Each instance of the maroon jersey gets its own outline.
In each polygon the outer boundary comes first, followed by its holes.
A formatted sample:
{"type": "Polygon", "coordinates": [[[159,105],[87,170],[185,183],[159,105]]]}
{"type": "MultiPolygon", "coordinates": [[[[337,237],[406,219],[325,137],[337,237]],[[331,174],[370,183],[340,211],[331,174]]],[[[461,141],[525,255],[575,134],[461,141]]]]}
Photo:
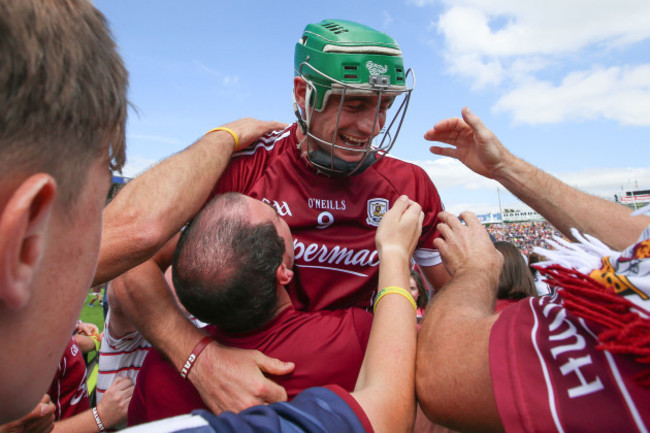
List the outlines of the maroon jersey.
{"type": "Polygon", "coordinates": [[[56,406],[55,416],[57,420],[68,418],[91,408],[87,389],[86,378],[86,365],[82,354],[73,337],[71,337],[67,345],[64,353],[59,365],[56,375],[48,391],[51,400],[56,406]]]}
{"type": "Polygon", "coordinates": [[[502,311],[491,332],[489,349],[491,373],[496,401],[500,416],[506,431],[537,432],[570,432],[574,431],[593,432],[618,432],[647,431],[650,424],[650,389],[641,387],[634,379],[635,375],[643,370],[643,366],[628,355],[622,355],[596,349],[597,336],[601,329],[599,325],[577,317],[565,308],[556,295],[551,297],[530,298],[509,306],[502,311]]]}
{"type": "MultiPolygon", "coordinates": [[[[356,308],[342,310],[305,313],[296,311],[293,307],[288,307],[261,329],[243,334],[232,334],[220,332],[211,326],[206,328],[217,341],[228,346],[246,349],[256,349],[271,357],[296,363],[294,371],[288,375],[271,377],[274,381],[285,388],[290,400],[301,391],[310,387],[336,384],[351,392],[354,388],[364,355],[372,322],[372,316],[369,312],[356,308]]],[[[181,377],[175,368],[157,351],[152,349],[147,356],[140,372],[128,410],[128,426],[191,412],[195,409],[207,409],[193,385],[181,377]]]]}
{"type": "Polygon", "coordinates": [[[285,130],[272,133],[263,137],[249,148],[235,154],[215,188],[214,194],[232,191],[239,192],[273,205],[288,224],[294,237],[295,273],[289,292],[297,309],[311,311],[355,306],[365,308],[369,306],[377,284],[379,259],[375,247],[375,232],[383,214],[388,210],[400,195],[404,194],[421,205],[425,214],[422,234],[414,257],[422,267],[440,264],[439,255],[433,246],[433,239],[438,236],[436,229],[437,215],[442,209],[439,195],[428,175],[419,167],[391,157],[385,157],[360,174],[347,177],[329,177],[317,174],[298,154],[295,124],[285,130]]]}

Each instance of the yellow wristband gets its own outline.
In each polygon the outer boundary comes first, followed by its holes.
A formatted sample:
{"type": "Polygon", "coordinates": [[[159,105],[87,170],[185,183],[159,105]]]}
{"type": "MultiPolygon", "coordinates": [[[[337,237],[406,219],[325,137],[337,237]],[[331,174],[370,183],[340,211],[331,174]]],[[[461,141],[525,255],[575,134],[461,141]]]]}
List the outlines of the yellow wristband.
{"type": "Polygon", "coordinates": [[[239,144],[239,139],[237,135],[232,129],[225,127],[218,127],[212,129],[207,132],[206,131],[206,136],[209,133],[217,131],[224,131],[229,133],[233,138],[235,142],[234,151],[237,151],[239,144]]]}
{"type": "Polygon", "coordinates": [[[409,291],[408,291],[403,288],[395,286],[388,286],[381,290],[378,294],[375,300],[373,307],[373,312],[375,312],[378,304],[381,299],[386,295],[394,293],[399,294],[405,297],[411,304],[416,312],[417,314],[417,305],[415,301],[409,291]]]}

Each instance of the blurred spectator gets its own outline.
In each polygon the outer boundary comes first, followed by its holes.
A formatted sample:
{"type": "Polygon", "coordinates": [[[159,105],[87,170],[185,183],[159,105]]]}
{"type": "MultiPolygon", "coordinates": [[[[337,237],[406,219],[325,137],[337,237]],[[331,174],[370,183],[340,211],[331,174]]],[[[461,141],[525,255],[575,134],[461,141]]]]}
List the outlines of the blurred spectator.
{"type": "Polygon", "coordinates": [[[544,248],[549,248],[550,246],[546,241],[550,239],[554,236],[565,237],[547,221],[539,222],[501,223],[491,224],[485,227],[493,241],[506,241],[512,243],[526,255],[532,252],[533,246],[540,246],[544,248]]]}
{"type": "Polygon", "coordinates": [[[511,243],[502,241],[498,241],[494,243],[495,248],[503,255],[504,261],[502,270],[500,275],[497,296],[496,311],[500,311],[508,305],[514,303],[519,300],[529,297],[537,296],[537,292],[534,283],[533,277],[531,273],[524,257],[519,249],[511,243]]]}
{"type": "Polygon", "coordinates": [[[424,316],[425,310],[428,303],[429,299],[428,293],[425,287],[421,274],[415,270],[411,270],[410,279],[410,290],[411,294],[416,302],[417,306],[417,317],[418,329],[420,328],[420,324],[424,316]]]}
{"type": "Polygon", "coordinates": [[[105,288],[106,283],[92,287],[92,292],[94,296],[91,300],[88,305],[90,307],[94,307],[94,303],[98,301],[101,307],[102,305],[103,307],[102,288],[105,288]]]}
{"type": "Polygon", "coordinates": [[[547,258],[535,252],[533,252],[528,255],[528,264],[530,271],[533,276],[534,282],[538,295],[543,296],[552,293],[552,290],[548,283],[545,282],[540,273],[533,265],[537,263],[542,262],[547,260],[547,258]]]}

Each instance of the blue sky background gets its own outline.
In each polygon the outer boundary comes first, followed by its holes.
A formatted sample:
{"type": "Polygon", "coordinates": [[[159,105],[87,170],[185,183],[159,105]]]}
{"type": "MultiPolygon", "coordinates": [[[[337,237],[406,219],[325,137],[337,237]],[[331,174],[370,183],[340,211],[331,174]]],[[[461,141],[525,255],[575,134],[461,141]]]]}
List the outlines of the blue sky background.
{"type": "MultiPolygon", "coordinates": [[[[646,0],[544,0],[434,0],[332,0],[325,2],[270,1],[146,0],[95,0],[95,5],[106,15],[130,73],[130,99],[138,111],[131,110],[127,131],[128,163],[123,174],[132,177],[152,164],[188,146],[210,128],[246,116],[292,122],[293,48],[306,24],[331,17],[361,22],[390,34],[401,44],[406,66],[415,70],[416,84],[406,119],[392,155],[421,165],[430,174],[449,210],[456,212],[467,209],[480,213],[499,210],[496,183],[480,178],[455,161],[430,154],[423,133],[441,119],[460,115],[461,107],[468,105],[512,152],[581,189],[609,198],[626,187],[650,188],[650,3],[646,0]]],[[[502,207],[526,208],[515,198],[501,189],[502,207]]]]}

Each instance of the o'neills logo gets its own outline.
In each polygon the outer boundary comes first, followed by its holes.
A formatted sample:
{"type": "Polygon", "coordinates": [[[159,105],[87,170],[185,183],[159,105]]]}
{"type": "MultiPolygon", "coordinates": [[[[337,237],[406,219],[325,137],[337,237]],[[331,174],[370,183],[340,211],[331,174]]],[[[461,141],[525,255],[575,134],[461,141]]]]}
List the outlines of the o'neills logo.
{"type": "Polygon", "coordinates": [[[297,239],[294,239],[294,250],[295,260],[301,259],[307,263],[340,264],[366,266],[377,266],[379,263],[378,255],[376,250],[361,249],[357,251],[353,249],[343,248],[337,245],[328,250],[327,246],[314,243],[306,245],[297,239]]]}
{"type": "Polygon", "coordinates": [[[309,208],[315,209],[336,210],[346,210],[346,205],[345,200],[337,201],[339,200],[328,200],[312,198],[308,198],[308,204],[309,208]]]}
{"type": "Polygon", "coordinates": [[[367,208],[368,216],[366,222],[370,225],[374,226],[378,226],[384,214],[388,211],[389,203],[387,199],[379,198],[369,199],[367,203],[367,208]]]}

